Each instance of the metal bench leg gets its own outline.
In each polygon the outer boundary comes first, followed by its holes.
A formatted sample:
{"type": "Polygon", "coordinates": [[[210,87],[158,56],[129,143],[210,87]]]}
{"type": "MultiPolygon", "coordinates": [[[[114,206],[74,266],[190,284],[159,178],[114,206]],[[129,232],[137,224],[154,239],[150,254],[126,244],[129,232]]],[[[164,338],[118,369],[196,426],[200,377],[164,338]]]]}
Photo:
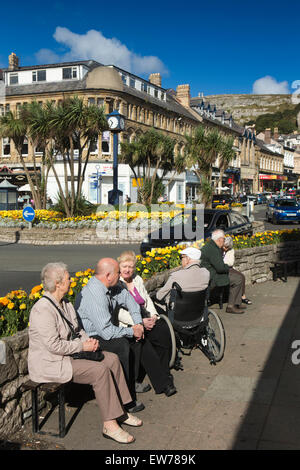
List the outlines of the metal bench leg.
{"type": "Polygon", "coordinates": [[[32,432],[34,433],[38,433],[39,431],[38,409],[38,390],[36,389],[31,391],[32,403],[32,432]]]}
{"type": "Polygon", "coordinates": [[[65,425],[65,387],[61,387],[59,391],[58,397],[59,399],[59,437],[62,438],[64,437],[66,432],[65,425]]]}

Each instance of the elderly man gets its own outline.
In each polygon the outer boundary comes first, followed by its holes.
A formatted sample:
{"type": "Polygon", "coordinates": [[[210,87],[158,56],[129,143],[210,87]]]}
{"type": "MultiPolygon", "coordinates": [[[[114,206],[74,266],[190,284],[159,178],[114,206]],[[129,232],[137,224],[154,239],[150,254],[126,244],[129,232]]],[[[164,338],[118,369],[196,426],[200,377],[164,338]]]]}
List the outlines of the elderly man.
{"type": "Polygon", "coordinates": [[[167,303],[169,299],[169,294],[174,282],[177,282],[183,291],[190,292],[200,291],[206,289],[209,283],[210,276],[209,271],[205,268],[201,268],[199,262],[201,255],[201,251],[193,247],[189,247],[181,251],[181,257],[182,269],[171,273],[169,278],[164,286],[156,292],[156,298],[159,302],[163,301],[167,303]]]}
{"type": "Polygon", "coordinates": [[[228,304],[225,312],[236,314],[244,313],[244,307],[241,300],[243,292],[242,291],[243,289],[241,279],[236,276],[229,278],[229,266],[223,262],[223,248],[225,240],[225,235],[224,231],[219,229],[212,231],[211,240],[205,244],[201,251],[202,254],[201,259],[201,266],[209,270],[211,278],[211,287],[215,286],[220,287],[230,285],[228,304]]]}

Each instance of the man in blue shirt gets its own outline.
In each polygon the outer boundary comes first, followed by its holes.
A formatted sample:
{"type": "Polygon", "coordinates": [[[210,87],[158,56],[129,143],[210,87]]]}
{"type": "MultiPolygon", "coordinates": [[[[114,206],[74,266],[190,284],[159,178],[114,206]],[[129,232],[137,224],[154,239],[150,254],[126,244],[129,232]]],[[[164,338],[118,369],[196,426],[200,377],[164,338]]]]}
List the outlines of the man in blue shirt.
{"type": "Polygon", "coordinates": [[[144,409],[144,404],[136,402],[135,385],[135,379],[140,361],[140,345],[139,341],[144,335],[144,331],[140,309],[130,294],[116,286],[119,280],[119,266],[116,260],[105,258],[98,262],[94,276],[89,281],[76,298],[75,304],[75,308],[80,318],[83,327],[87,334],[98,339],[100,348],[117,354],[123,367],[128,386],[134,402],[129,406],[127,411],[136,412],[144,409]],[[118,310],[119,306],[123,306],[130,311],[135,323],[132,327],[128,328],[119,327],[117,322],[118,310]]]}

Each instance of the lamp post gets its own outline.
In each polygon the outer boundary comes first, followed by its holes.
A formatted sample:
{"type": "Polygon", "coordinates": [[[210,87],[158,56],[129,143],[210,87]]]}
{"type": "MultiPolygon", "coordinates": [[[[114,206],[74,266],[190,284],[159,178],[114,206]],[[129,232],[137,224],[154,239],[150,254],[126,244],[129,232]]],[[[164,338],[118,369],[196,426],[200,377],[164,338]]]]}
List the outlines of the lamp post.
{"type": "Polygon", "coordinates": [[[109,204],[115,205],[119,204],[119,200],[123,193],[122,191],[118,190],[118,134],[125,129],[125,121],[124,116],[120,114],[117,110],[115,110],[106,116],[108,124],[110,130],[113,134],[113,190],[108,192],[108,200],[109,204]]]}

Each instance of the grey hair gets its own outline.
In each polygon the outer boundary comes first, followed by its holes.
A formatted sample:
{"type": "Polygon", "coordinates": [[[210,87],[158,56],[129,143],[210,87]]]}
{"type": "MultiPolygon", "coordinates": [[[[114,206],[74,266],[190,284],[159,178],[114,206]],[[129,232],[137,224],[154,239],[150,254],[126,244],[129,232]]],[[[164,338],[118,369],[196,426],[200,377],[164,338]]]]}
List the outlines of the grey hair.
{"type": "Polygon", "coordinates": [[[61,262],[51,262],[53,263],[49,263],[43,267],[41,274],[41,278],[43,285],[44,290],[50,292],[54,292],[56,287],[55,286],[56,282],[61,282],[63,279],[66,272],[68,272],[68,268],[67,265],[61,262]]]}
{"type": "Polygon", "coordinates": [[[212,232],[211,239],[215,241],[216,240],[222,237],[225,237],[225,235],[224,231],[220,229],[217,229],[212,232]]]}
{"type": "Polygon", "coordinates": [[[230,250],[233,248],[233,241],[232,237],[228,236],[226,237],[225,238],[224,246],[230,250]]]}

